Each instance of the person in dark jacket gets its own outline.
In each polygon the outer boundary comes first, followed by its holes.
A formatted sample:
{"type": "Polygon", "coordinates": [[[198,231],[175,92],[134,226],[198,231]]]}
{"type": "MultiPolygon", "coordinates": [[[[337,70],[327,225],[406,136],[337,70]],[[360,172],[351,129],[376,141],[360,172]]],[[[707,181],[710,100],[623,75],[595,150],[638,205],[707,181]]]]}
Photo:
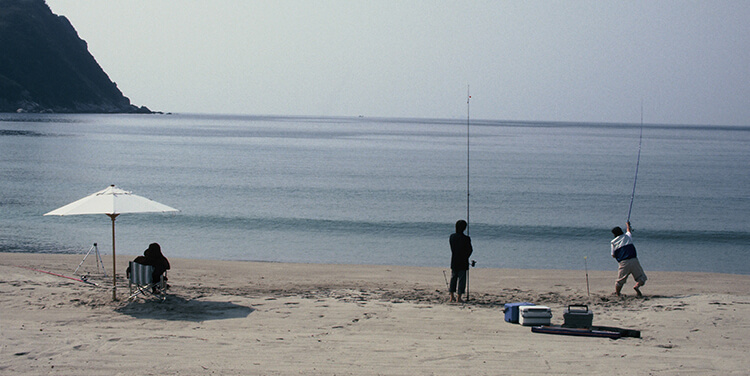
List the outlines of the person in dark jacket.
{"type": "MultiPolygon", "coordinates": [[[[152,274],[152,279],[156,284],[160,279],[161,275],[171,268],[168,259],[163,255],[159,243],[151,243],[147,249],[144,252],[143,256],[138,256],[133,261],[140,264],[153,266],[154,270],[152,274]]],[[[127,272],[128,278],[130,274],[130,268],[128,268],[127,272]]]]}
{"type": "Polygon", "coordinates": [[[449,241],[452,253],[451,262],[451,277],[449,289],[450,297],[450,302],[462,302],[461,297],[466,288],[467,272],[469,268],[469,258],[473,251],[470,237],[463,233],[467,226],[467,222],[463,220],[458,220],[455,226],[456,232],[450,235],[449,241]]]}

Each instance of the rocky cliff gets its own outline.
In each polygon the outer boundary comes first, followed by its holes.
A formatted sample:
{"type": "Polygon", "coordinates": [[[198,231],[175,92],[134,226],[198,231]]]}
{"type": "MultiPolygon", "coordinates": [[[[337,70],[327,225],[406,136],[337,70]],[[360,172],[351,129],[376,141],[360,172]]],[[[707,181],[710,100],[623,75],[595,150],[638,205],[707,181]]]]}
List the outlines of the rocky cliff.
{"type": "Polygon", "coordinates": [[[53,14],[44,0],[0,0],[0,112],[47,112],[70,113],[150,113],[149,108],[133,106],[110,79],[89,52],[86,42],[81,39],[72,25],[65,17],[53,14]]]}

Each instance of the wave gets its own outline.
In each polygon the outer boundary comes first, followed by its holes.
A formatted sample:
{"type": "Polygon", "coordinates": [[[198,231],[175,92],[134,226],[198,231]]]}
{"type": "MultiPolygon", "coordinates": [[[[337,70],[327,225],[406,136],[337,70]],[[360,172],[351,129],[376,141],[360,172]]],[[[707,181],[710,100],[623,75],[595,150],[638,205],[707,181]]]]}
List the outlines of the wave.
{"type": "Polygon", "coordinates": [[[77,254],[83,252],[79,247],[63,246],[51,241],[34,241],[33,239],[17,238],[13,238],[9,236],[0,237],[0,252],[17,253],[49,253],[72,254],[77,254]]]}
{"type": "Polygon", "coordinates": [[[40,132],[24,130],[14,130],[0,129],[0,136],[17,136],[38,137],[45,136],[45,134],[40,132]]]}
{"type": "MultiPolygon", "coordinates": [[[[224,114],[192,114],[187,113],[179,115],[210,120],[242,121],[281,122],[308,123],[346,124],[362,123],[395,124],[453,125],[466,125],[466,118],[429,118],[374,116],[319,116],[297,115],[254,115],[224,114]]],[[[674,124],[647,123],[597,122],[556,121],[546,120],[507,120],[485,119],[471,119],[470,124],[474,126],[501,127],[550,128],[606,128],[610,129],[642,127],[653,129],[707,130],[744,131],[750,131],[750,126],[744,125],[674,124]]]]}
{"type": "MultiPolygon", "coordinates": [[[[310,218],[195,216],[179,216],[178,224],[201,228],[223,228],[252,229],[264,231],[301,232],[328,232],[334,234],[356,235],[361,234],[412,237],[445,237],[454,231],[454,224],[442,222],[374,221],[310,218]]],[[[469,227],[469,235],[476,239],[498,240],[507,239],[516,241],[527,239],[537,241],[547,239],[551,241],[567,240],[608,241],[612,238],[611,227],[571,227],[555,226],[471,223],[469,227]]],[[[750,244],[750,232],[742,231],[710,230],[684,230],[638,229],[633,236],[639,241],[658,241],[743,244],[750,244]]]]}

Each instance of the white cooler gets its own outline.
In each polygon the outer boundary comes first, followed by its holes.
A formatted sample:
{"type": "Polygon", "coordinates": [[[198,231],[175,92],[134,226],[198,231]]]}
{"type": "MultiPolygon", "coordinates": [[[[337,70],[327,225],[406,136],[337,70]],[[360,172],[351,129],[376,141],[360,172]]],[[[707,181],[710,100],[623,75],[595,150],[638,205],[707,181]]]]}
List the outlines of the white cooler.
{"type": "Polygon", "coordinates": [[[526,326],[533,326],[550,325],[552,315],[550,307],[545,306],[534,305],[536,306],[523,306],[519,307],[519,324],[526,326]]]}

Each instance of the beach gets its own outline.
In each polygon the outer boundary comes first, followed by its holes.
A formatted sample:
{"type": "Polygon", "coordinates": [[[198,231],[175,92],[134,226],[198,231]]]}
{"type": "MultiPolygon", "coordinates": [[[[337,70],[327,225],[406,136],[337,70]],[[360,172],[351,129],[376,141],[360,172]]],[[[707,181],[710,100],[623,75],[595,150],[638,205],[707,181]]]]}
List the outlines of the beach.
{"type": "Polygon", "coordinates": [[[89,273],[88,284],[71,278],[83,255],[1,253],[0,258],[0,370],[3,374],[96,375],[208,375],[443,375],[463,373],[476,375],[547,374],[675,375],[746,374],[750,364],[746,355],[750,350],[750,295],[747,290],[750,276],[691,272],[649,272],[643,298],[635,298],[630,279],[622,297],[611,296],[616,270],[588,272],[589,296],[584,270],[536,270],[475,268],[470,271],[470,300],[464,304],[448,304],[444,269],[432,267],[308,264],[222,261],[170,258],[169,291],[166,301],[140,298],[128,302],[128,288],[124,273],[131,256],[118,256],[118,301],[112,301],[111,255],[102,256],[108,277],[103,276],[90,256],[79,272],[89,273]],[[552,308],[552,324],[563,324],[563,309],[570,304],[586,304],[594,313],[593,324],[639,330],[642,337],[613,339],[532,333],[531,328],[504,322],[503,304],[526,301],[552,308]]]}

